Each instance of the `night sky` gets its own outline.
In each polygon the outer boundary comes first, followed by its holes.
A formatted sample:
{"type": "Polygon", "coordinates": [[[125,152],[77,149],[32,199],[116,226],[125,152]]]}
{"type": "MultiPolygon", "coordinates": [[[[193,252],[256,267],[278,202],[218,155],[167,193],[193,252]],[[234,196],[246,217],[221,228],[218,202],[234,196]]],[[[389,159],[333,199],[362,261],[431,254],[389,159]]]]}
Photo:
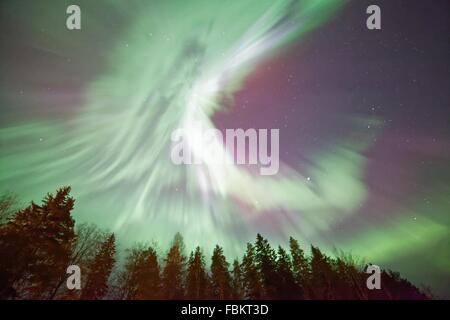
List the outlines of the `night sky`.
{"type": "Polygon", "coordinates": [[[218,242],[223,245],[229,258],[241,254],[245,244],[259,231],[275,244],[285,244],[291,234],[306,246],[312,243],[332,253],[335,248],[350,252],[384,268],[394,269],[418,285],[429,284],[436,293],[449,298],[450,278],[450,125],[450,2],[445,0],[425,1],[358,1],[308,0],[299,2],[277,1],[188,1],[2,1],[0,5],[1,50],[0,97],[0,192],[15,191],[26,204],[63,185],[71,185],[76,201],[74,215],[77,223],[87,221],[115,231],[123,244],[155,240],[164,248],[175,232],[183,232],[188,248],[198,244],[209,250],[218,242]],[[274,176],[261,176],[249,167],[237,166],[226,170],[207,163],[199,167],[175,166],[170,160],[170,132],[196,120],[206,127],[280,129],[280,172],[274,176]],[[77,3],[82,9],[82,30],[66,30],[66,6],[77,3]],[[366,29],[366,7],[372,3],[381,6],[382,30],[366,29]]]}

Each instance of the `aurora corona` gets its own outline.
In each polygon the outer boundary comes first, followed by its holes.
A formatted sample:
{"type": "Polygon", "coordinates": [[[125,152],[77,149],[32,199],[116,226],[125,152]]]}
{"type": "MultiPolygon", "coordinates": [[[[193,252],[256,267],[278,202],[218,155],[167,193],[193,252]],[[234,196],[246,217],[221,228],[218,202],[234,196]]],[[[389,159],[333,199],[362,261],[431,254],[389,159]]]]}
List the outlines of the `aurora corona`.
{"type": "MultiPolygon", "coordinates": [[[[2,120],[0,128],[0,191],[11,190],[24,200],[41,199],[45,193],[70,184],[76,202],[73,214],[77,222],[92,222],[115,233],[124,248],[136,242],[155,241],[164,250],[176,232],[182,232],[188,249],[199,245],[209,253],[218,242],[230,258],[241,255],[245,243],[261,233],[275,244],[286,244],[290,235],[307,245],[316,244],[329,251],[335,247],[350,251],[381,266],[399,263],[407,267],[401,269],[409,279],[422,278],[427,268],[409,268],[406,257],[433,252],[448,240],[449,228],[444,216],[448,209],[448,184],[440,170],[448,172],[448,144],[410,127],[404,130],[397,120],[413,113],[406,107],[433,94],[414,95],[420,90],[409,90],[407,95],[393,85],[416,85],[420,83],[396,78],[400,72],[391,65],[410,63],[403,68],[408,75],[416,63],[396,56],[392,64],[382,61],[384,52],[395,54],[401,36],[392,35],[393,48],[383,44],[384,29],[368,31],[365,24],[366,10],[358,4],[340,0],[148,1],[98,1],[80,4],[82,17],[80,30],[68,30],[65,24],[66,6],[44,0],[24,6],[13,1],[4,6],[29,28],[17,31],[17,40],[8,42],[2,55],[12,62],[2,78],[2,120]],[[257,166],[219,163],[215,158],[230,159],[235,151],[217,137],[220,131],[225,139],[227,129],[253,129],[259,132],[279,129],[279,158],[258,159],[257,166]],[[201,160],[198,165],[177,165],[171,159],[173,144],[172,134],[180,128],[184,131],[183,148],[201,160]],[[405,131],[417,133],[416,144],[403,144],[405,131]],[[215,132],[205,153],[202,135],[204,131],[215,132]],[[277,174],[263,175],[258,170],[264,167],[275,170],[277,174]],[[435,170],[422,170],[421,163],[433,163],[435,170]],[[392,101],[403,108],[398,118],[392,101]],[[350,6],[359,13],[352,16],[345,10],[350,6]],[[378,73],[388,77],[378,80],[378,73]],[[337,28],[337,19],[344,25],[337,28]],[[35,11],[36,18],[28,18],[35,11]]],[[[433,270],[448,275],[449,256],[433,260],[433,270]]],[[[436,93],[436,99],[422,102],[421,108],[443,100],[436,93]]],[[[430,61],[425,67],[416,70],[436,70],[430,61]]],[[[445,116],[438,115],[432,125],[441,128],[436,123],[445,116]]],[[[4,14],[1,20],[14,24],[4,14]]]]}
{"type": "MultiPolygon", "coordinates": [[[[7,182],[10,174],[21,175],[31,170],[42,173],[34,180],[20,181],[16,188],[27,197],[36,197],[37,190],[50,189],[62,184],[70,184],[79,204],[74,212],[81,220],[96,221],[102,215],[105,219],[105,226],[124,236],[127,241],[156,239],[164,244],[172,237],[174,230],[182,230],[189,241],[212,248],[211,235],[217,242],[230,242],[229,232],[238,232],[240,237],[253,237],[255,230],[252,220],[262,212],[276,208],[282,208],[300,218],[299,209],[309,218],[302,223],[305,237],[312,235],[318,229],[331,224],[336,218],[329,214],[321,216],[314,213],[337,207],[350,214],[352,210],[364,197],[363,186],[355,174],[350,174],[346,180],[360,191],[338,198],[327,192],[317,194],[303,182],[302,175],[281,164],[282,170],[291,172],[267,178],[256,175],[237,166],[218,167],[215,163],[206,160],[202,166],[179,167],[170,162],[170,134],[178,127],[185,128],[190,140],[189,146],[195,154],[202,145],[191,139],[197,136],[198,130],[214,128],[211,116],[223,109],[222,102],[227,96],[230,100],[249,74],[286,44],[319,25],[336,10],[340,1],[302,1],[298,3],[287,1],[250,1],[245,4],[210,2],[221,13],[213,19],[209,10],[203,10],[205,2],[187,4],[185,10],[173,10],[174,3],[161,2],[133,15],[133,19],[116,47],[112,49],[108,59],[114,68],[90,82],[84,93],[85,101],[75,116],[67,121],[41,121],[2,129],[2,138],[13,148],[16,139],[29,139],[29,145],[22,144],[23,152],[34,148],[33,157],[22,157],[19,149],[14,151],[15,160],[6,161],[7,157],[1,157],[6,165],[0,180],[7,182]],[[241,214],[242,205],[252,208],[252,218],[241,214]],[[151,32],[156,23],[165,25],[164,33],[151,32]],[[244,6],[253,7],[243,18],[240,12],[244,6]],[[63,182],[59,174],[64,172],[74,175],[63,182]],[[229,20],[240,15],[239,23],[229,25],[229,20]],[[120,196],[123,187],[128,189],[125,197],[120,196]],[[31,141],[43,137],[38,146],[31,141]],[[109,192],[118,192],[119,201],[109,192]],[[175,22],[167,26],[165,18],[175,22]],[[290,188],[290,194],[282,192],[286,188],[290,188]],[[186,227],[194,221],[196,227],[186,227]]],[[[286,226],[283,234],[298,233],[294,228],[286,226]]],[[[360,171],[360,163],[350,164],[349,170],[360,171]]],[[[226,152],[221,145],[217,145],[216,152],[226,152]]],[[[228,249],[234,251],[232,244],[228,249]]]]}

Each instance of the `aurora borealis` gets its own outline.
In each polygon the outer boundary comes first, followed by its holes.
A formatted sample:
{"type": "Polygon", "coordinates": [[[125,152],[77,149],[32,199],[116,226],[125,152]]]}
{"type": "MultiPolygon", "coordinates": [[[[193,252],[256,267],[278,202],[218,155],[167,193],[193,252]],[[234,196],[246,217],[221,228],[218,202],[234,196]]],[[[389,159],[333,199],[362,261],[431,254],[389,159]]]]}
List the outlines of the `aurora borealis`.
{"type": "MultiPolygon", "coordinates": [[[[378,1],[383,13],[383,29],[375,32],[365,28],[367,1],[313,0],[291,1],[76,1],[82,11],[82,29],[69,31],[65,26],[67,1],[2,1],[0,17],[2,71],[0,81],[0,192],[13,191],[25,201],[36,200],[61,186],[70,184],[76,201],[74,215],[77,223],[86,221],[114,231],[122,243],[156,240],[163,249],[177,231],[181,231],[189,248],[199,244],[210,252],[216,243],[221,243],[230,257],[241,253],[243,242],[252,240],[257,232],[262,233],[274,243],[285,244],[291,234],[305,245],[316,244],[332,252],[334,248],[345,250],[381,266],[396,269],[416,283],[429,284],[437,293],[449,296],[450,279],[449,166],[450,155],[449,108],[450,67],[448,38],[450,5],[445,1],[435,1],[432,7],[418,1],[378,1]],[[194,131],[193,122],[207,128],[280,128],[280,172],[273,176],[260,176],[253,166],[224,167],[208,161],[199,166],[176,166],[170,161],[171,133],[179,127],[194,131]]],[[[200,144],[192,138],[190,146],[194,153],[200,144]]],[[[212,150],[228,152],[216,142],[212,150]]]]}

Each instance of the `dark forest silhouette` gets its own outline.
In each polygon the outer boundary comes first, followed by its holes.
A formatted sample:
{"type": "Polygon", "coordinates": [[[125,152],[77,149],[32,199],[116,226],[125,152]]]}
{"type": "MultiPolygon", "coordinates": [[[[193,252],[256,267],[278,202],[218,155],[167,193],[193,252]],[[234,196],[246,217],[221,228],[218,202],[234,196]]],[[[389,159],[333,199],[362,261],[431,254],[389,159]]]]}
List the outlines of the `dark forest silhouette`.
{"type": "Polygon", "coordinates": [[[222,249],[218,244],[214,249],[208,267],[202,249],[198,247],[187,255],[182,236],[176,233],[168,252],[159,256],[155,247],[141,244],[127,250],[124,263],[117,262],[116,241],[114,234],[102,231],[93,225],[85,224],[76,227],[71,214],[75,200],[69,196],[70,186],[58,190],[55,195],[48,194],[40,205],[33,202],[26,208],[17,211],[13,210],[15,199],[13,195],[5,195],[0,200],[0,299],[81,299],[85,300],[108,299],[346,299],[426,299],[430,297],[395,272],[383,270],[381,276],[382,289],[370,291],[365,284],[369,274],[364,272],[366,266],[355,263],[351,256],[329,257],[312,245],[310,255],[306,254],[295,239],[290,237],[289,248],[272,248],[267,239],[258,234],[254,243],[247,244],[245,253],[241,260],[227,261],[222,249]],[[81,276],[81,290],[69,290],[66,286],[66,268],[70,265],[79,265],[82,271],[81,276]]]}

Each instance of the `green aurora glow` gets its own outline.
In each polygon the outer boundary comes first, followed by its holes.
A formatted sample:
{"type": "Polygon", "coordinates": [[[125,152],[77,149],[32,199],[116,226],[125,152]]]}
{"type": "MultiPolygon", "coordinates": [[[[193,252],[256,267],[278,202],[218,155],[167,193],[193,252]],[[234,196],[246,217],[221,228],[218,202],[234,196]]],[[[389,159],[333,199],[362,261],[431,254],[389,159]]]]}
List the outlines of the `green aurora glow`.
{"type": "MultiPolygon", "coordinates": [[[[273,233],[266,234],[273,242],[285,244],[290,234],[306,244],[313,242],[331,250],[335,246],[366,258],[375,263],[386,263],[449,239],[449,225],[428,218],[419,207],[410,204],[392,220],[373,221],[350,234],[338,234],[334,228],[339,223],[355,217],[369,194],[363,178],[369,161],[365,154],[373,145],[373,141],[384,129],[379,118],[351,118],[352,130],[359,133],[320,147],[318,151],[305,156],[309,164],[301,171],[283,162],[279,175],[272,177],[259,176],[239,167],[225,169],[207,163],[201,167],[175,166],[170,161],[170,135],[174,129],[199,120],[204,127],[214,127],[213,116],[227,109],[237,92],[245,89],[245,80],[268,60],[283,52],[294,42],[299,42],[338,14],[346,2],[337,0],[256,1],[138,1],[132,6],[126,1],[108,1],[106,10],[100,1],[94,5],[82,0],[83,30],[73,38],[65,28],[51,28],[52,24],[62,24],[65,16],[60,13],[65,4],[53,6],[32,5],[40,17],[25,23],[34,33],[33,44],[54,57],[66,57],[86,46],[101,52],[103,65],[91,67],[100,71],[82,85],[80,103],[69,111],[62,106],[58,117],[37,116],[32,119],[10,122],[1,126],[0,189],[17,192],[21,199],[41,199],[44,194],[63,185],[71,185],[76,202],[75,215],[77,223],[87,221],[116,232],[125,246],[137,241],[155,240],[164,247],[178,230],[184,235],[188,249],[200,244],[209,253],[217,242],[223,245],[228,256],[234,257],[244,249],[243,243],[254,238],[264,220],[259,220],[266,212],[282,212],[273,233]],[[109,28],[108,11],[121,18],[116,23],[120,28],[109,28]],[[48,28],[46,38],[38,32],[44,20],[48,28]],[[409,218],[412,214],[422,220],[420,226],[409,218]],[[369,125],[376,127],[371,133],[361,130],[369,125]],[[334,235],[332,245],[328,239],[329,233],[334,235]]],[[[434,262],[434,267],[449,275],[450,263],[448,256],[434,262]]],[[[49,70],[44,76],[56,83],[60,73],[49,70]]],[[[449,193],[449,186],[437,185],[436,194],[449,193]]],[[[440,199],[442,210],[448,212],[448,200],[440,199]]],[[[15,7],[25,20],[25,14],[18,3],[15,7]]],[[[264,231],[272,229],[269,221],[264,231]]]]}

